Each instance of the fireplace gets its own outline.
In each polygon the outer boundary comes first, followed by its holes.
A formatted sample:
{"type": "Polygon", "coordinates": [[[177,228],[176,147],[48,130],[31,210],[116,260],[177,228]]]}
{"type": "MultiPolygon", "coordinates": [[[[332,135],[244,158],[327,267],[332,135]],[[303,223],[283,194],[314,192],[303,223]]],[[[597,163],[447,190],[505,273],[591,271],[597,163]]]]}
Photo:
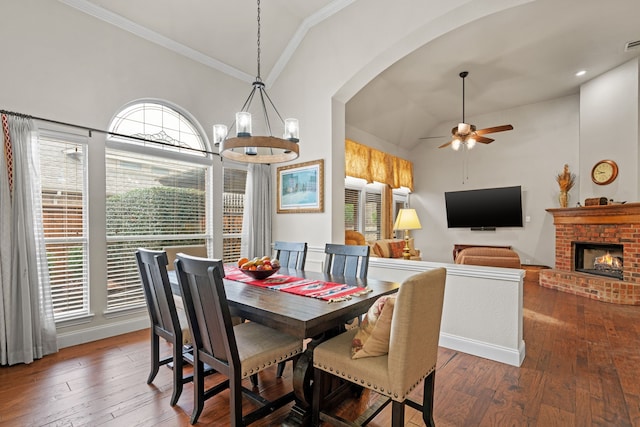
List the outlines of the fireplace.
{"type": "Polygon", "coordinates": [[[608,205],[567,208],[558,208],[546,209],[553,215],[556,232],[555,241],[555,268],[542,270],[539,275],[539,285],[605,302],[640,306],[640,203],[627,203],[619,205],[608,205]]]}
{"type": "Polygon", "coordinates": [[[574,270],[585,273],[615,278],[619,280],[623,280],[623,245],[619,244],[607,244],[591,242],[573,242],[575,256],[574,259],[574,270]]]}

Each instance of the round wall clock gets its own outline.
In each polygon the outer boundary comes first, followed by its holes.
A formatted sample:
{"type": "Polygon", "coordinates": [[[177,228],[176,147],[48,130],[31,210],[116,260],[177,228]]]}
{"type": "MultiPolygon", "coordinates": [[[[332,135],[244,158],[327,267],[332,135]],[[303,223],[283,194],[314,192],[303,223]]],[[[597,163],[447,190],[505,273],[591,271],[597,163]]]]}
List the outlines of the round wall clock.
{"type": "Polygon", "coordinates": [[[618,166],[614,161],[610,160],[601,160],[596,163],[593,168],[591,172],[591,176],[592,180],[595,184],[601,185],[605,185],[609,184],[615,180],[617,176],[618,172],[618,166]]]}

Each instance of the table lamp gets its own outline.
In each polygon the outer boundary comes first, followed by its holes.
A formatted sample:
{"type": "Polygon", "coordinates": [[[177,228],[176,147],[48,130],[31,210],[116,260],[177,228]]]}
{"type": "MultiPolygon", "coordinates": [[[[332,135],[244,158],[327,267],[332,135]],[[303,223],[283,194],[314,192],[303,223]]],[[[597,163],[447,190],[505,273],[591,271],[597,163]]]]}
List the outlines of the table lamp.
{"type": "Polygon", "coordinates": [[[407,260],[410,259],[409,236],[409,230],[422,229],[421,225],[417,215],[415,209],[400,209],[399,211],[393,227],[394,230],[404,230],[404,234],[405,246],[403,250],[403,258],[407,260]]]}

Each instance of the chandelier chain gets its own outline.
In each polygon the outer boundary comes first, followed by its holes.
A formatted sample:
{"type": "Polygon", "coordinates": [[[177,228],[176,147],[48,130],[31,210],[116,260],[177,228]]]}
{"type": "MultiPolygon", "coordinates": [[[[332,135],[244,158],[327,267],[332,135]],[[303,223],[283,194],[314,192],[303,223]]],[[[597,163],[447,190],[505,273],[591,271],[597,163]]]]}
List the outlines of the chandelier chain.
{"type": "Polygon", "coordinates": [[[261,79],[260,59],[261,51],[260,41],[261,31],[260,33],[261,28],[260,23],[261,25],[260,12],[261,12],[260,5],[260,0],[257,0],[257,80],[260,81],[261,79]]]}

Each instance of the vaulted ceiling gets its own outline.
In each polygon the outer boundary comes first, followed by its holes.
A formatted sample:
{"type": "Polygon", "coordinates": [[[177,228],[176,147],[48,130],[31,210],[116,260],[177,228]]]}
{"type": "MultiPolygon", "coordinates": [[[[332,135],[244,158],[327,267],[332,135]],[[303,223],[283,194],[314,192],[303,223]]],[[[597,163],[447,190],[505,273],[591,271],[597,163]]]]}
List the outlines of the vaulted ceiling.
{"type": "MultiPolygon", "coordinates": [[[[453,32],[448,33],[420,48],[383,71],[348,102],[346,110],[347,124],[406,149],[425,143],[434,145],[447,140],[419,140],[444,123],[456,124],[462,116],[462,84],[458,72],[466,70],[471,73],[466,80],[466,116],[470,117],[576,93],[582,83],[631,59],[640,55],[640,48],[625,50],[625,43],[640,40],[640,0],[536,0],[473,22],[453,32]],[[583,68],[588,73],[576,78],[575,73],[583,68]]],[[[256,76],[256,49],[257,11],[255,2],[232,0],[58,0],[64,3],[207,65],[249,82],[256,76]]],[[[261,75],[267,83],[274,81],[310,28],[359,0],[269,0],[261,4],[261,75]]],[[[475,123],[479,128],[503,123],[475,123]]]]}

